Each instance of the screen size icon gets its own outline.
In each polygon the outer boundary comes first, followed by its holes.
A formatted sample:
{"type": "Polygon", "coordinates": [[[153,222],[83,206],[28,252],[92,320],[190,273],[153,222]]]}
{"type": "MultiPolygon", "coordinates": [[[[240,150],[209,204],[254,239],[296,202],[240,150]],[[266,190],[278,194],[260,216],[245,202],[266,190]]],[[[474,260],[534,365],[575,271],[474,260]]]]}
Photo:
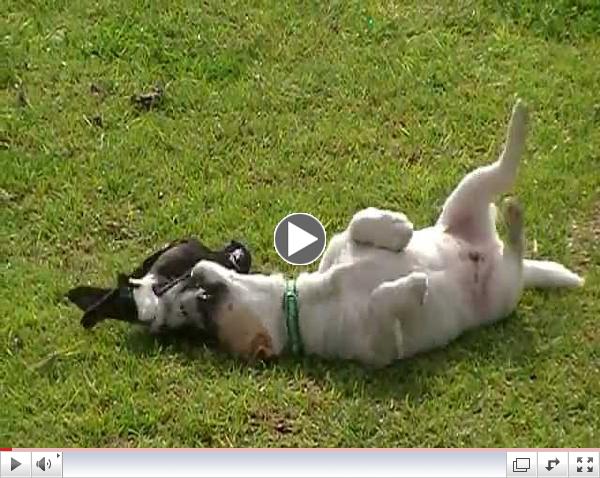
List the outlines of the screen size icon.
{"type": "Polygon", "coordinates": [[[531,468],[531,462],[530,458],[523,458],[525,457],[519,458],[519,457],[513,460],[513,472],[517,473],[518,472],[526,472],[530,470],[531,468]]]}
{"type": "Polygon", "coordinates": [[[538,467],[537,452],[522,451],[507,452],[506,471],[507,477],[534,477],[538,476],[538,472],[537,465],[538,467]]]}

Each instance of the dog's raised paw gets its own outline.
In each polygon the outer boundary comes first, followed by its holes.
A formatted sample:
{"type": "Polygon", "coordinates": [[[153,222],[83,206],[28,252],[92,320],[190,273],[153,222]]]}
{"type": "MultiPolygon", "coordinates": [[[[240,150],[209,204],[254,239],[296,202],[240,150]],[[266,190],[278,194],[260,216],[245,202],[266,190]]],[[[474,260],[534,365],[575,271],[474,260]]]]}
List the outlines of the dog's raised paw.
{"type": "Polygon", "coordinates": [[[193,267],[191,274],[196,284],[206,289],[221,284],[225,284],[228,280],[229,270],[212,261],[202,260],[193,267]]]}
{"type": "Polygon", "coordinates": [[[525,128],[528,122],[529,118],[529,109],[526,103],[520,98],[518,98],[515,103],[513,107],[512,114],[512,121],[513,125],[521,129],[525,128]]]}

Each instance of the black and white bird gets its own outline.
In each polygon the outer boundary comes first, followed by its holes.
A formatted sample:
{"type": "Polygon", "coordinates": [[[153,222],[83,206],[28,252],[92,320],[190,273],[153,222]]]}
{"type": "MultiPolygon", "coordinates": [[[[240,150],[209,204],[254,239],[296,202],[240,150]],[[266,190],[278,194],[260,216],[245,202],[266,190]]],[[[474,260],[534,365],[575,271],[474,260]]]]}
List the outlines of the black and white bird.
{"type": "Polygon", "coordinates": [[[209,260],[240,273],[248,273],[251,266],[251,254],[245,245],[234,240],[221,249],[214,252],[195,238],[174,241],[148,257],[130,274],[118,274],[116,288],[106,288],[81,285],[71,289],[67,294],[68,299],[84,312],[81,322],[83,327],[89,329],[105,319],[115,319],[145,325],[154,333],[168,332],[186,327],[191,327],[203,331],[210,327],[209,312],[211,297],[207,291],[195,283],[191,276],[191,271],[194,265],[201,260],[209,260]],[[161,313],[149,316],[142,310],[147,306],[156,308],[157,303],[161,313]],[[144,304],[148,300],[152,300],[154,304],[144,304]]]}

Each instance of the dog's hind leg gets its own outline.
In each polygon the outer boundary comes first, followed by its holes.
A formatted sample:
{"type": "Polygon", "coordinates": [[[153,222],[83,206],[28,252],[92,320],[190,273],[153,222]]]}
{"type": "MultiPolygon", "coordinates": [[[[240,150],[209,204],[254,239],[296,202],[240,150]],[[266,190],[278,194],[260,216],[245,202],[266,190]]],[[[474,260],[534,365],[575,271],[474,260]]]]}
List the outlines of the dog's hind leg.
{"type": "Polygon", "coordinates": [[[524,241],[523,213],[520,205],[512,198],[507,201],[504,215],[508,230],[508,235],[504,251],[504,261],[509,264],[514,263],[519,267],[518,271],[523,287],[528,288],[557,288],[561,287],[568,288],[579,287],[584,284],[584,279],[557,262],[523,259],[524,241]]]}
{"type": "Polygon", "coordinates": [[[510,190],[516,181],[518,166],[525,147],[528,119],[528,111],[526,105],[519,99],[513,109],[508,128],[506,142],[504,149],[497,161],[492,164],[479,168],[465,176],[446,201],[442,212],[438,220],[438,225],[442,226],[449,232],[465,239],[473,241],[489,239],[491,234],[495,234],[493,207],[492,203],[497,196],[510,190]]]}
{"type": "Polygon", "coordinates": [[[504,216],[508,231],[507,241],[505,242],[504,255],[505,260],[510,260],[515,261],[522,269],[523,256],[525,245],[524,220],[523,208],[516,198],[509,198],[505,201],[504,216]]]}
{"type": "Polygon", "coordinates": [[[401,325],[400,320],[416,313],[423,306],[427,292],[428,284],[427,274],[419,272],[414,272],[409,275],[393,281],[388,281],[381,284],[372,292],[369,301],[369,319],[365,323],[364,333],[367,338],[367,348],[364,361],[372,365],[385,366],[401,356],[403,351],[401,325]]]}
{"type": "Polygon", "coordinates": [[[400,251],[404,249],[412,237],[413,231],[413,225],[404,214],[396,212],[378,209],[370,207],[357,212],[353,217],[348,228],[351,239],[358,243],[365,244],[394,251],[400,251]]]}

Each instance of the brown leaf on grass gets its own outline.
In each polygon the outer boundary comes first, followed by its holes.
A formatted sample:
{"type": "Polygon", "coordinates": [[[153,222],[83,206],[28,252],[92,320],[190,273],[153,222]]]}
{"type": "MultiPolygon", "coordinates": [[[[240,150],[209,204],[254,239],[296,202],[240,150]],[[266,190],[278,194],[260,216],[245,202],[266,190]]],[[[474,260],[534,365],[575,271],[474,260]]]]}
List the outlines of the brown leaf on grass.
{"type": "Polygon", "coordinates": [[[275,427],[275,431],[282,434],[287,434],[292,432],[293,431],[290,423],[289,425],[285,420],[280,420],[276,423],[275,427]]]}
{"type": "Polygon", "coordinates": [[[147,111],[159,105],[163,101],[164,97],[164,91],[163,87],[159,83],[149,91],[144,93],[133,95],[131,99],[134,104],[139,108],[147,111]]]}
{"type": "Polygon", "coordinates": [[[251,426],[265,426],[270,429],[279,434],[289,434],[294,432],[293,424],[294,418],[290,411],[281,411],[273,409],[266,409],[264,410],[258,410],[250,413],[249,416],[251,426]]]}

